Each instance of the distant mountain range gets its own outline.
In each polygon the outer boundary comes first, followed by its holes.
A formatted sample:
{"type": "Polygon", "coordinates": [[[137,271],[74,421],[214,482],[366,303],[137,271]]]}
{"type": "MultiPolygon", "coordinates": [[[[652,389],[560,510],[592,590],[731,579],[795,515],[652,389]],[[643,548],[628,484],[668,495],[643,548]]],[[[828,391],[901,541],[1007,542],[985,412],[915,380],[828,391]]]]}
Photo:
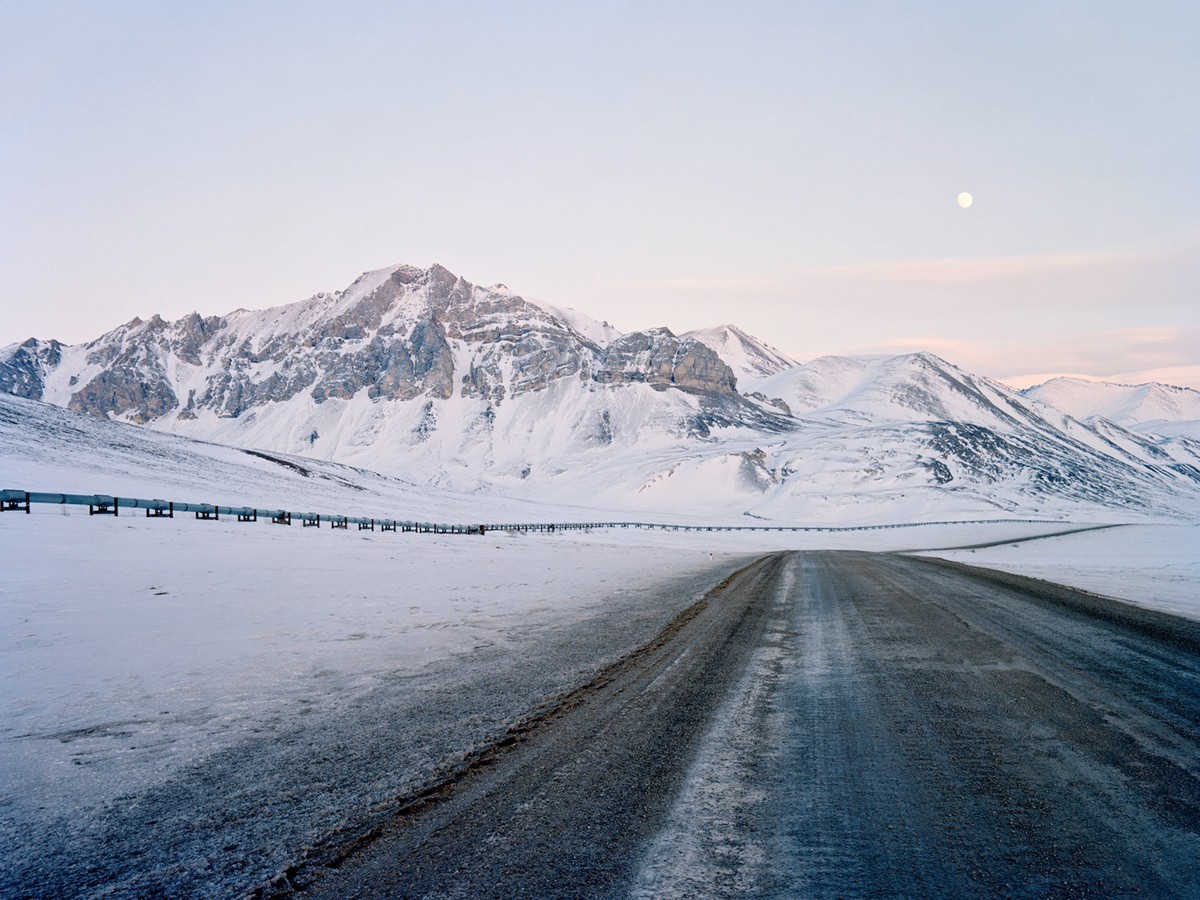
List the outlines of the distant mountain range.
{"type": "Polygon", "coordinates": [[[802,365],[731,324],[677,335],[665,328],[626,334],[574,311],[526,299],[500,284],[481,288],[439,267],[396,266],[366,273],[344,290],[285,306],[222,316],[135,320],[78,346],[34,339],[0,349],[0,391],[188,437],[346,463],[462,492],[485,491],[561,503],[797,521],[878,515],[899,518],[988,513],[1064,514],[1086,506],[1153,515],[1190,515],[1200,507],[1200,392],[1158,385],[1130,387],[1058,379],[1019,393],[928,354],[862,358],[825,357],[802,365]]]}

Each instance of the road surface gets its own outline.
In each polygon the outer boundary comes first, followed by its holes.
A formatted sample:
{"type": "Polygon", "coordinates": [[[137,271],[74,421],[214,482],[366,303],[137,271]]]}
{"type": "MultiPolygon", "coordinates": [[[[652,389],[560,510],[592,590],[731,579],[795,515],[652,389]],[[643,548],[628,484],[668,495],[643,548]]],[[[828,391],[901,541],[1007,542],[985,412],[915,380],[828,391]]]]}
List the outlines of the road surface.
{"type": "Polygon", "coordinates": [[[752,564],[675,619],[657,639],[553,704],[436,789],[417,798],[372,832],[317,854],[259,891],[263,896],[295,890],[304,897],[1027,897],[1200,897],[1200,625],[1041,583],[933,560],[865,553],[807,552],[771,555],[752,564]]]}

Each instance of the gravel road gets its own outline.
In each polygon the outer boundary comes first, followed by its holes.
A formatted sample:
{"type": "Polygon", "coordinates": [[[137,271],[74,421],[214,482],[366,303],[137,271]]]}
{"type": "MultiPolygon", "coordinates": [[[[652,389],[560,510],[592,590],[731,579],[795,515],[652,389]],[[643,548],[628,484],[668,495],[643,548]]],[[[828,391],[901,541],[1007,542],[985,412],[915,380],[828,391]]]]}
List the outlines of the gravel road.
{"type": "Polygon", "coordinates": [[[413,797],[390,821],[289,873],[262,893],[296,890],[309,897],[893,897],[1200,897],[1200,625],[1027,579],[932,560],[864,553],[811,552],[769,555],[747,567],[673,620],[656,639],[607,669],[585,687],[558,698],[435,790],[413,797]]]}

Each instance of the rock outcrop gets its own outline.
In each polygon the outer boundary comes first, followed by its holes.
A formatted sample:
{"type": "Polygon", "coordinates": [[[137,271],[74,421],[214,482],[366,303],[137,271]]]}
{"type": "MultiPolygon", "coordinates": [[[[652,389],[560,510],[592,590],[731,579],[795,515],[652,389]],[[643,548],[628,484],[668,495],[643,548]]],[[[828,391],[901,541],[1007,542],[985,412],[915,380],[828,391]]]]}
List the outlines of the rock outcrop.
{"type": "Polygon", "coordinates": [[[673,387],[684,390],[720,394],[736,394],[736,378],[731,370],[712,349],[691,337],[676,337],[667,327],[628,334],[614,341],[605,349],[600,367],[594,377],[598,383],[609,384],[646,383],[659,388],[673,387]]]}
{"type": "Polygon", "coordinates": [[[46,341],[31,338],[0,353],[0,392],[37,400],[43,399],[46,372],[57,367],[61,359],[62,344],[56,340],[46,341]]]}

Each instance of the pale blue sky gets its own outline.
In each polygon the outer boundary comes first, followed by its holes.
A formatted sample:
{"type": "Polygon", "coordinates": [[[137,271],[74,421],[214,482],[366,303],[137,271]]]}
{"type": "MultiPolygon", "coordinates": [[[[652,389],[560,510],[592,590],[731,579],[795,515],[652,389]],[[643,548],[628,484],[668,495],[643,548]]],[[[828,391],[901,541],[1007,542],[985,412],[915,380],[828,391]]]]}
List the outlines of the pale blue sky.
{"type": "Polygon", "coordinates": [[[741,3],[67,2],[0,1],[0,345],[34,335],[78,342],[133,317],[275,305],[347,285],[360,271],[398,262],[443,264],[477,283],[496,283],[609,320],[624,331],[663,323],[679,330],[732,320],[803,360],[824,353],[929,348],[972,370],[999,377],[1066,371],[1111,375],[1200,364],[1200,7],[1193,2],[967,3],[741,3]],[[963,189],[976,197],[967,211],[954,202],[963,189]]]}

